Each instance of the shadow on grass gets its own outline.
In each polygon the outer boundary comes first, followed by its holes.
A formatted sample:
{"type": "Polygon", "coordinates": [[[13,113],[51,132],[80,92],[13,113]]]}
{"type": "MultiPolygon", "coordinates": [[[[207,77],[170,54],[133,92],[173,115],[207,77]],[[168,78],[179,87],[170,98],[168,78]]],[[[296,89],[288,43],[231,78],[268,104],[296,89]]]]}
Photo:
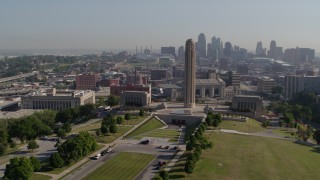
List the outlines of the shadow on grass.
{"type": "Polygon", "coordinates": [[[318,147],[313,148],[315,149],[309,150],[316,153],[320,153],[320,148],[318,147]]]}
{"type": "Polygon", "coordinates": [[[186,177],[183,175],[170,175],[169,178],[172,179],[181,179],[186,177]]]}
{"type": "Polygon", "coordinates": [[[168,172],[173,173],[177,173],[184,172],[184,168],[178,168],[176,169],[172,169],[168,172]]]}
{"type": "Polygon", "coordinates": [[[301,140],[297,140],[293,142],[296,144],[303,145],[304,146],[311,147],[315,146],[315,144],[307,142],[301,140]]]}

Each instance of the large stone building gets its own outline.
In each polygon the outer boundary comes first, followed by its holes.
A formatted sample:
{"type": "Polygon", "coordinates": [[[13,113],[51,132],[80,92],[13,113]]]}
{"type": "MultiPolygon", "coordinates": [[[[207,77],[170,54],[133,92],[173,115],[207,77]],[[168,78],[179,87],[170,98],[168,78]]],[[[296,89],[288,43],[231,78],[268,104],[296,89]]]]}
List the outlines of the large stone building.
{"type": "Polygon", "coordinates": [[[92,90],[96,89],[97,85],[97,83],[99,80],[99,75],[97,74],[81,74],[76,76],[76,89],[79,90],[92,90]]]}
{"type": "Polygon", "coordinates": [[[263,105],[263,101],[261,97],[257,96],[238,95],[235,95],[232,100],[232,104],[231,109],[237,111],[242,112],[246,112],[254,114],[254,117],[261,117],[263,114],[264,110],[263,105]]]}
{"type": "Polygon", "coordinates": [[[140,91],[126,91],[121,94],[121,99],[120,99],[122,107],[123,106],[137,106],[139,107],[144,106],[148,106],[151,102],[151,94],[150,92],[140,91]]]}
{"type": "Polygon", "coordinates": [[[195,83],[196,87],[196,91],[195,92],[197,97],[201,97],[201,98],[205,97],[209,97],[224,96],[224,89],[226,85],[224,81],[218,77],[218,75],[214,73],[209,73],[209,77],[206,79],[196,79],[195,83]]]}
{"type": "Polygon", "coordinates": [[[195,88],[196,60],[195,45],[191,38],[186,41],[185,60],[185,73],[184,92],[184,107],[189,108],[194,108],[195,106],[195,88]]]}
{"type": "Polygon", "coordinates": [[[73,107],[91,103],[95,104],[95,94],[94,92],[90,90],[82,91],[58,91],[57,92],[55,88],[51,89],[46,90],[48,91],[35,93],[22,97],[22,108],[25,109],[46,109],[61,110],[69,108],[73,108],[73,107]]]}
{"type": "Polygon", "coordinates": [[[311,93],[320,94],[320,77],[314,76],[303,76],[291,75],[287,75],[289,76],[285,76],[285,86],[284,90],[285,92],[285,96],[287,99],[291,99],[295,96],[294,95],[301,92],[306,93],[311,93]]]}

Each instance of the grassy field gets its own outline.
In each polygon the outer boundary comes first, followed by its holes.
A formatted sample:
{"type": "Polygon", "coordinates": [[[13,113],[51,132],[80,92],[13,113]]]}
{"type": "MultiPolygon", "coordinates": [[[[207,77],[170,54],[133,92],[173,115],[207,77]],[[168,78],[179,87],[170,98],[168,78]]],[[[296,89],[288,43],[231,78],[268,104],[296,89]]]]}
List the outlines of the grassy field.
{"type": "Polygon", "coordinates": [[[148,154],[132,153],[122,152],[106,162],[105,164],[101,166],[84,178],[84,180],[94,179],[97,180],[109,180],[107,179],[114,180],[131,180],[135,178],[139,173],[141,171],[155,158],[155,156],[148,154]]]}
{"type": "Polygon", "coordinates": [[[95,130],[100,128],[101,126],[101,121],[100,121],[93,123],[86,126],[81,127],[73,129],[72,129],[71,133],[78,133],[82,131],[95,131],[95,130]]]}
{"type": "Polygon", "coordinates": [[[248,118],[246,122],[242,122],[226,120],[221,120],[223,121],[219,124],[219,128],[225,129],[234,130],[242,132],[251,133],[265,131],[266,129],[262,127],[262,124],[254,119],[248,118]]]}
{"type": "Polygon", "coordinates": [[[123,136],[123,134],[124,134],[132,128],[132,126],[126,126],[118,125],[117,128],[118,128],[117,133],[104,136],[103,135],[98,137],[96,137],[97,142],[100,143],[110,143],[119,137],[123,136]]]}
{"type": "Polygon", "coordinates": [[[138,124],[142,121],[147,117],[146,115],[141,117],[139,116],[132,116],[130,120],[126,121],[128,120],[125,120],[124,115],[120,115],[122,116],[124,121],[123,124],[126,125],[134,125],[138,124]]]}
{"type": "Polygon", "coordinates": [[[177,163],[170,173],[170,179],[184,178],[188,179],[268,179],[272,180],[277,179],[320,179],[320,175],[318,172],[318,168],[320,161],[320,150],[313,147],[297,144],[288,140],[260,137],[236,135],[232,134],[224,134],[213,133],[209,138],[214,144],[213,149],[203,151],[200,160],[197,164],[193,173],[189,176],[183,172],[184,164],[184,159],[183,159],[177,163]]]}
{"type": "Polygon", "coordinates": [[[279,136],[292,138],[296,138],[295,134],[293,137],[291,134],[292,132],[296,132],[298,130],[294,128],[281,128],[279,129],[273,129],[272,132],[273,133],[279,136]]]}
{"type": "Polygon", "coordinates": [[[164,138],[168,138],[170,142],[177,142],[179,138],[180,134],[181,133],[176,130],[164,129],[157,129],[146,133],[142,135],[143,134],[134,137],[134,139],[140,139],[144,137],[153,137],[164,138]]]}
{"type": "Polygon", "coordinates": [[[52,177],[40,174],[34,174],[32,175],[30,180],[50,180],[51,178],[52,177]]]}
{"type": "Polygon", "coordinates": [[[164,126],[163,123],[162,123],[156,119],[154,118],[152,118],[138,128],[132,132],[127,136],[125,137],[127,138],[131,138],[135,136],[137,136],[144,133],[157,129],[164,126]]]}

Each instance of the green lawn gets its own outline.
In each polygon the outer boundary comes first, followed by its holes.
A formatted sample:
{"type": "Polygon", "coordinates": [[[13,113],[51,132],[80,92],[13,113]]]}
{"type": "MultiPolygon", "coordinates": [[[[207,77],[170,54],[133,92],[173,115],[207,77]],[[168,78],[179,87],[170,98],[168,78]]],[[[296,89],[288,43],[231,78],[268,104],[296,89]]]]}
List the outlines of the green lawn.
{"type": "Polygon", "coordinates": [[[272,132],[273,133],[279,136],[293,138],[297,137],[294,135],[293,137],[291,134],[292,132],[296,132],[298,130],[294,128],[281,128],[279,129],[273,129],[272,132]]]}
{"type": "Polygon", "coordinates": [[[262,124],[254,119],[248,118],[246,122],[233,121],[229,120],[222,120],[222,122],[220,123],[218,128],[233,130],[234,130],[242,132],[251,133],[265,131],[266,129],[262,127],[262,124]]]}
{"type": "Polygon", "coordinates": [[[277,179],[281,180],[282,179],[320,179],[320,174],[318,173],[318,169],[320,161],[320,149],[298,144],[288,140],[261,137],[247,136],[222,133],[212,133],[208,139],[214,143],[213,149],[203,151],[199,163],[198,161],[193,173],[189,176],[183,172],[184,164],[184,159],[183,159],[177,163],[170,173],[170,179],[184,178],[189,179],[268,179],[272,180],[277,179]]]}
{"type": "Polygon", "coordinates": [[[122,116],[124,121],[123,122],[124,125],[134,125],[138,124],[142,121],[147,117],[146,115],[141,117],[139,116],[132,116],[130,120],[126,121],[128,120],[125,120],[124,115],[120,115],[122,116]]]}
{"type": "Polygon", "coordinates": [[[164,138],[168,138],[170,142],[177,142],[179,138],[180,134],[181,133],[176,130],[164,129],[158,129],[151,131],[134,137],[134,139],[140,139],[144,137],[153,137],[164,138]]]}
{"type": "Polygon", "coordinates": [[[39,174],[34,174],[32,175],[30,180],[49,180],[52,178],[50,176],[39,174]]]}
{"type": "Polygon", "coordinates": [[[100,143],[110,143],[112,142],[119,137],[123,136],[123,134],[124,134],[132,128],[132,126],[126,126],[118,125],[117,128],[118,128],[117,133],[113,134],[107,135],[104,136],[104,135],[97,137],[96,138],[97,142],[100,143]]]}
{"type": "Polygon", "coordinates": [[[138,135],[154,130],[164,126],[163,123],[158,120],[154,118],[152,118],[143,124],[138,128],[132,132],[128,135],[127,134],[126,138],[131,138],[138,135]]]}
{"type": "Polygon", "coordinates": [[[153,155],[147,154],[135,153],[121,152],[121,153],[117,155],[109,160],[104,164],[88,175],[83,179],[85,180],[89,180],[93,179],[98,180],[109,180],[107,179],[114,180],[131,180],[135,178],[139,173],[141,171],[156,157],[153,155]]]}
{"type": "Polygon", "coordinates": [[[72,129],[71,133],[78,133],[82,131],[93,131],[100,128],[101,126],[101,121],[99,121],[94,123],[93,123],[86,126],[81,127],[73,129],[72,129]]]}

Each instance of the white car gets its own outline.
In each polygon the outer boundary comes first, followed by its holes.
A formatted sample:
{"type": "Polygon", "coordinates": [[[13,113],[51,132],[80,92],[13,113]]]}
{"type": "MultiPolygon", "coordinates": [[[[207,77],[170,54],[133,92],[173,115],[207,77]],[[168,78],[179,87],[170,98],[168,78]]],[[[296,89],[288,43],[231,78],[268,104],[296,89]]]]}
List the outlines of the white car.
{"type": "Polygon", "coordinates": [[[101,154],[97,154],[97,155],[92,158],[96,160],[99,159],[101,156],[101,154]]]}

